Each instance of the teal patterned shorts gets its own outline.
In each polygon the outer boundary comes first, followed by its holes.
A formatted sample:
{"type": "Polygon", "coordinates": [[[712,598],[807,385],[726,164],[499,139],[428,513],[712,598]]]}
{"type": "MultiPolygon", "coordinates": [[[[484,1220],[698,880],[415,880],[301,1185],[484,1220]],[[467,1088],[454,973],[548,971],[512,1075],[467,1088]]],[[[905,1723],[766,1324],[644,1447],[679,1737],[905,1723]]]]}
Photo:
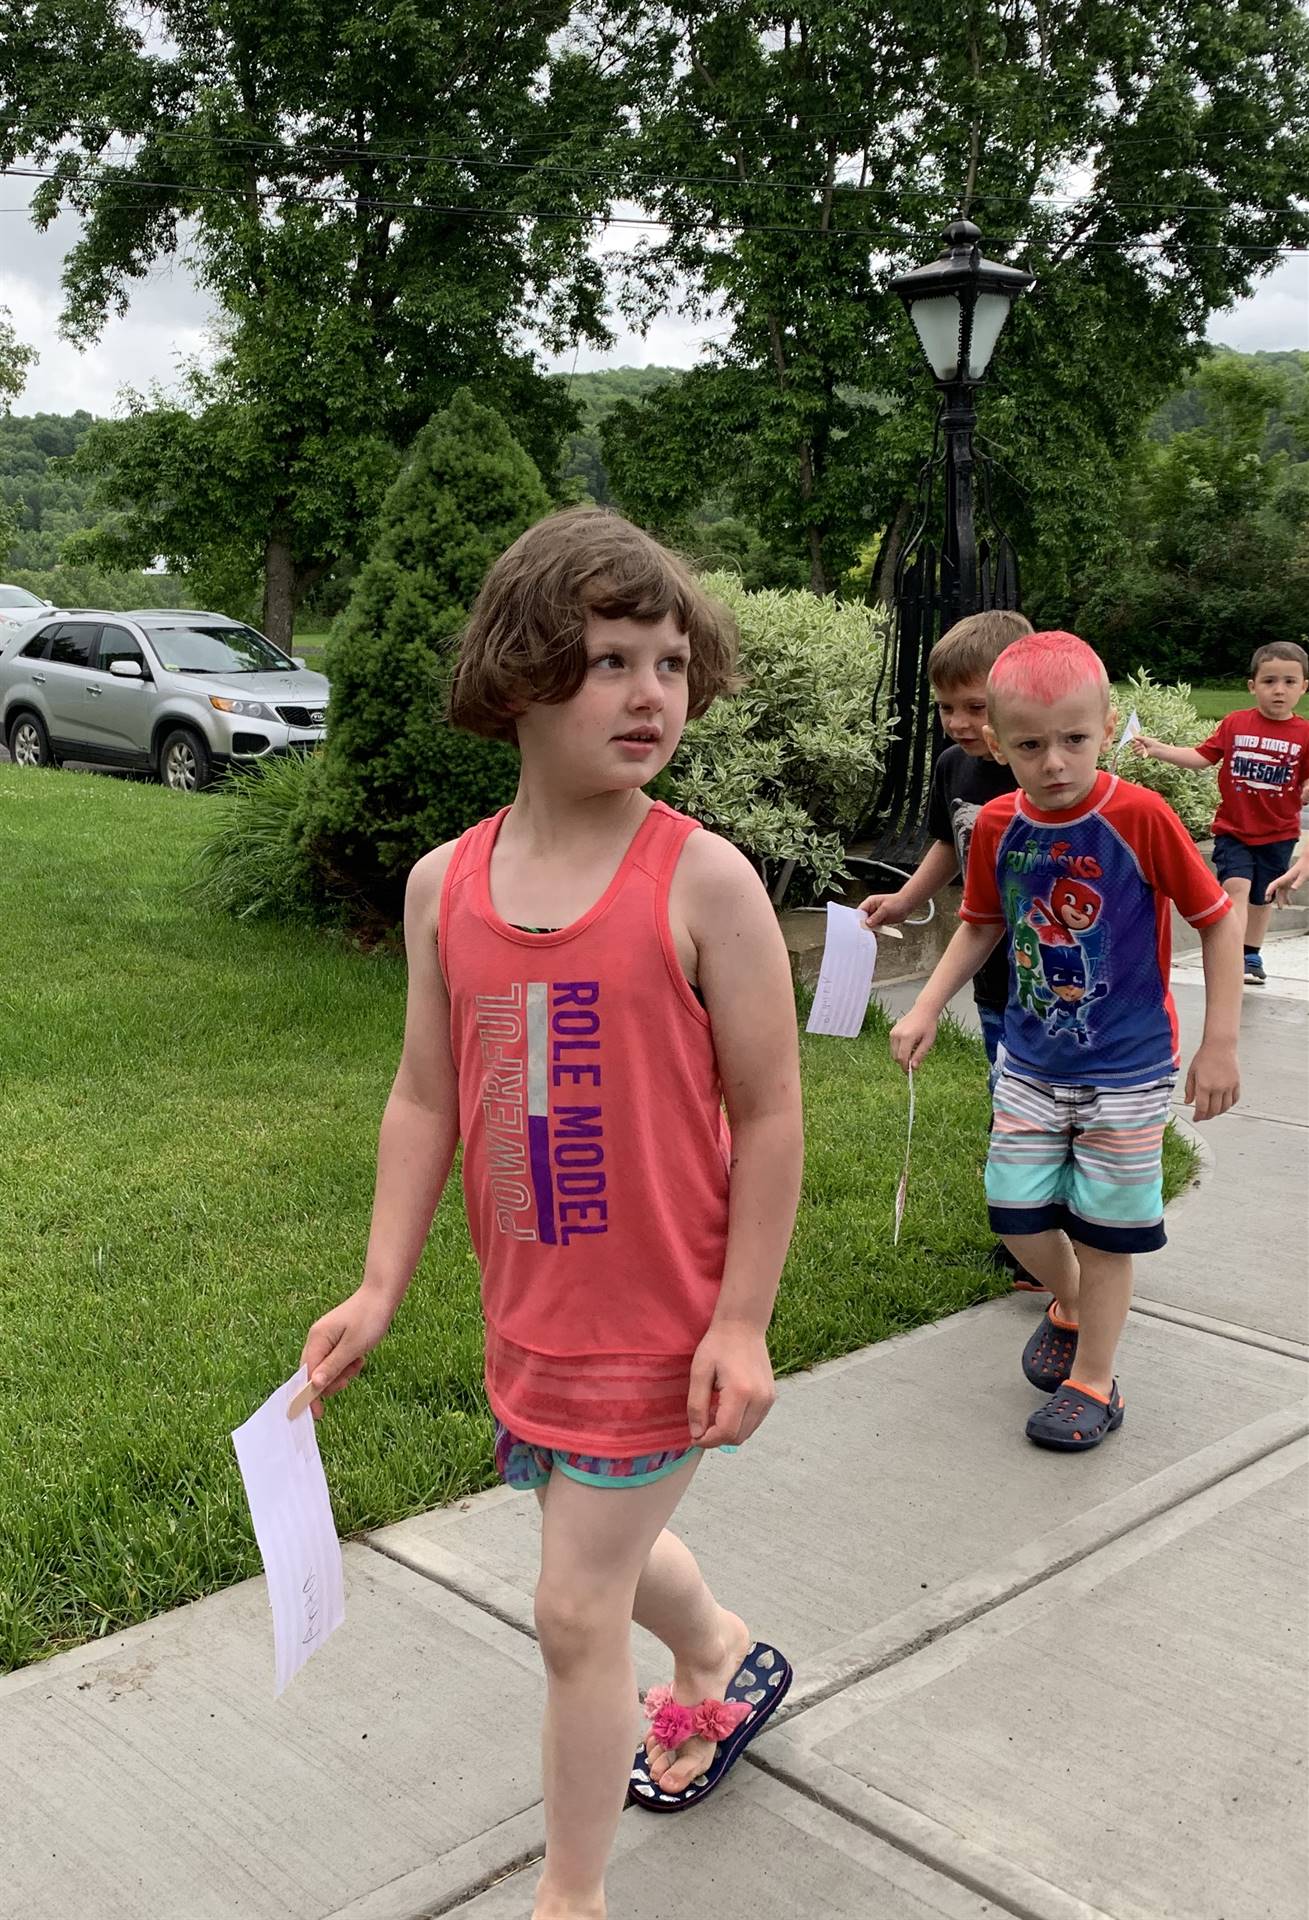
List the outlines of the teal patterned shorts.
{"type": "MultiPolygon", "coordinates": [[[[611,1458],[544,1446],[519,1439],[497,1420],[495,1435],[495,1458],[497,1471],[505,1484],[524,1491],[545,1487],[554,1469],[583,1484],[607,1488],[618,1488],[648,1485],[669,1477],[699,1455],[702,1449],[692,1447],[671,1449],[625,1458],[611,1458]]],[[[736,1448],[721,1448],[716,1451],[734,1453],[736,1448]]]]}

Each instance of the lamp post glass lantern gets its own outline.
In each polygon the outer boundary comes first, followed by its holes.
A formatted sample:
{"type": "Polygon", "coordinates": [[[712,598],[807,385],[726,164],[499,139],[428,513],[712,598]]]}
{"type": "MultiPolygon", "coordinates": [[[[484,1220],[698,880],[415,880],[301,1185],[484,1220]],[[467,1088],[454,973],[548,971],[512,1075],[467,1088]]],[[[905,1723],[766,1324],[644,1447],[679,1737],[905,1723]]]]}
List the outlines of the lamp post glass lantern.
{"type": "Polygon", "coordinates": [[[980,229],[962,218],[946,230],[946,251],[935,261],[893,278],[889,288],[903,301],[941,397],[932,452],[920,475],[915,518],[895,566],[892,711],[898,722],[877,805],[881,845],[911,853],[921,837],[929,754],[941,744],[927,685],[926,660],[937,637],[969,613],[1018,605],[1016,560],[1007,538],[990,524],[989,471],[974,451],[975,389],[984,379],[1014,301],[1035,283],[1029,273],[982,257],[980,229]],[[988,523],[980,548],[975,521],[975,481],[979,480],[988,523]],[[935,489],[938,472],[943,476],[943,501],[935,489]]]}
{"type": "Polygon", "coordinates": [[[979,228],[964,219],[952,224],[946,233],[947,250],[937,261],[894,278],[890,288],[903,300],[935,379],[944,388],[957,383],[972,386],[982,381],[1013,302],[1033,284],[1033,275],[981,257],[979,228]]]}

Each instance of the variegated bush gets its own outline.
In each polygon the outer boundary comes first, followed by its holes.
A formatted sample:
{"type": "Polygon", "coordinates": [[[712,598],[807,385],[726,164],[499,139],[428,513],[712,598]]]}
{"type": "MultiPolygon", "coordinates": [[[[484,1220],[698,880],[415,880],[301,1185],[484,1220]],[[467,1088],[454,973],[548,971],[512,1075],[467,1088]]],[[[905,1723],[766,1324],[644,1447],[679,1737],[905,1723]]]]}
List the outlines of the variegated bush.
{"type": "MultiPolygon", "coordinates": [[[[1145,734],[1174,746],[1192,746],[1208,737],[1214,723],[1201,719],[1192,703],[1188,684],[1157,685],[1144,668],[1114,686],[1113,698],[1118,711],[1117,740],[1129,716],[1135,710],[1145,734]]],[[[1111,765],[1121,777],[1160,793],[1172,806],[1194,839],[1206,838],[1218,803],[1217,773],[1189,771],[1139,756],[1127,747],[1115,755],[1112,750],[1103,757],[1103,765],[1111,765]]]]}
{"type": "Polygon", "coordinates": [[[730,574],[709,574],[702,584],[731,607],[741,630],[740,666],[748,685],[689,726],[667,775],[668,800],[736,844],[751,858],[772,887],[786,863],[795,862],[789,899],[815,896],[845,876],[844,850],[873,805],[890,729],[872,710],[886,637],[885,615],[861,604],[843,604],[802,591],[748,591],[730,574]]]}

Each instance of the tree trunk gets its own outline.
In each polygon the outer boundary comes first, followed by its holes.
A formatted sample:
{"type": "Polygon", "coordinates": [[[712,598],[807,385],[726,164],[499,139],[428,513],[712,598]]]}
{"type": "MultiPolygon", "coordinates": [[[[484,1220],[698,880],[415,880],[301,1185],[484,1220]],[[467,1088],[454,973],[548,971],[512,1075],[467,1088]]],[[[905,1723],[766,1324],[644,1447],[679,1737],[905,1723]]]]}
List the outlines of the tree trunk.
{"type": "Polygon", "coordinates": [[[914,502],[903,498],[882,542],[875,568],[873,582],[875,603],[889,606],[894,598],[896,568],[907,531],[914,502]]]}
{"type": "Polygon", "coordinates": [[[807,528],[811,568],[810,591],[818,596],[826,596],[829,591],[824,559],[821,529],[812,524],[807,528]]]}
{"type": "Polygon", "coordinates": [[[267,637],[289,654],[292,648],[295,613],[299,596],[294,558],[290,544],[274,535],[268,538],[265,549],[265,578],[262,621],[263,630],[267,637]]]}

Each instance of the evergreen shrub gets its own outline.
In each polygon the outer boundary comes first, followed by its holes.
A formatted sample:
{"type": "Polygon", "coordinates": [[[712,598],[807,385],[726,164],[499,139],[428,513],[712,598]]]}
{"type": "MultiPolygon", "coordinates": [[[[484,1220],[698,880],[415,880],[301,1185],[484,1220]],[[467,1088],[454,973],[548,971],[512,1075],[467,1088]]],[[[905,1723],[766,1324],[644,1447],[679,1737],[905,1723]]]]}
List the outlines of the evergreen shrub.
{"type": "Polygon", "coordinates": [[[408,870],[426,850],[454,837],[513,796],[518,762],[511,748],[454,731],[443,718],[454,643],[492,561],[528,527],[550,511],[551,502],[536,468],[499,415],[460,389],[447,409],[421,432],[382,507],[378,541],[328,639],[324,666],[332,685],[321,775],[311,783],[304,826],[303,848],[330,891],[367,900],[385,915],[398,917],[408,870]]]}

